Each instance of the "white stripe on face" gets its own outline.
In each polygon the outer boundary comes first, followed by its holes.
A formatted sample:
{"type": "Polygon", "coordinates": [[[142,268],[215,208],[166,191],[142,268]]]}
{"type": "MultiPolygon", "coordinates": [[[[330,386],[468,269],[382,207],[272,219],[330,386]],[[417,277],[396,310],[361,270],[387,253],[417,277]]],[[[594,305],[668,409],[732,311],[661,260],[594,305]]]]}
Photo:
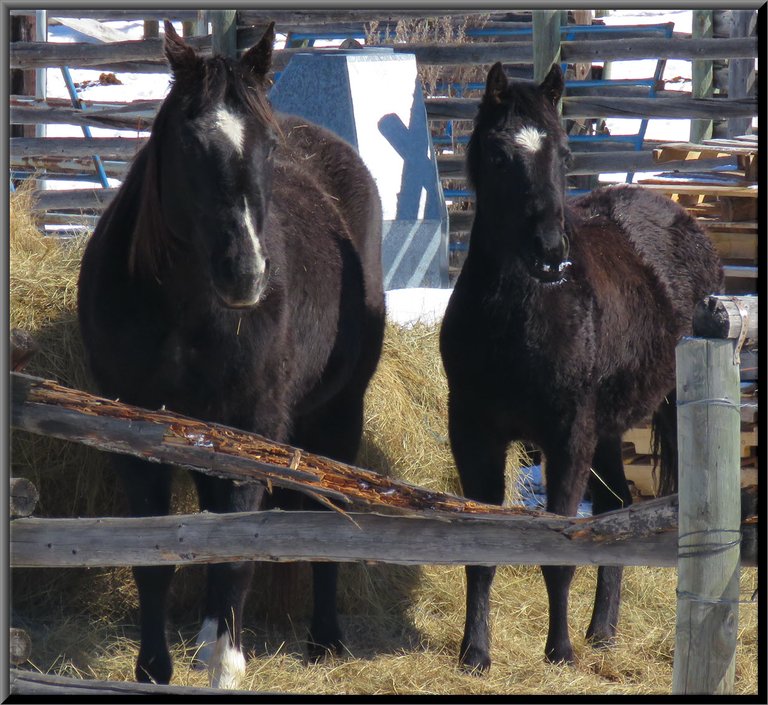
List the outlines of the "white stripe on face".
{"type": "Polygon", "coordinates": [[[523,148],[534,153],[538,151],[543,146],[543,140],[546,136],[546,133],[535,128],[525,126],[513,138],[514,142],[523,148]]]}
{"type": "Polygon", "coordinates": [[[215,118],[215,125],[229,140],[233,145],[239,156],[243,155],[245,132],[244,122],[242,118],[233,113],[223,106],[216,109],[215,118]]]}
{"type": "Polygon", "coordinates": [[[254,250],[254,269],[260,273],[265,272],[266,265],[261,246],[261,243],[254,227],[249,205],[247,199],[244,198],[243,221],[244,226],[252,241],[254,250]]]}

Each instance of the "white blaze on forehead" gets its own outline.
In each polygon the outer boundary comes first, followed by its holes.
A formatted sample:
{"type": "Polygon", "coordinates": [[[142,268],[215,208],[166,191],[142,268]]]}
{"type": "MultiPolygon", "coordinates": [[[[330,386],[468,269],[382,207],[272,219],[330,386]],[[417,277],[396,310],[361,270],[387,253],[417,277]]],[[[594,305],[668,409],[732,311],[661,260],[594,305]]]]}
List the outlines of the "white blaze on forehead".
{"type": "Polygon", "coordinates": [[[254,250],[254,265],[256,270],[263,273],[266,267],[260,240],[253,223],[249,205],[247,199],[244,199],[243,218],[243,224],[252,241],[254,250]]]}
{"type": "Polygon", "coordinates": [[[223,106],[217,108],[215,115],[215,125],[229,140],[233,145],[238,154],[242,156],[244,147],[245,131],[244,120],[223,106]]]}
{"type": "Polygon", "coordinates": [[[546,133],[535,128],[526,126],[521,129],[513,138],[514,142],[525,149],[532,152],[536,152],[542,147],[544,138],[546,137],[546,133]]]}

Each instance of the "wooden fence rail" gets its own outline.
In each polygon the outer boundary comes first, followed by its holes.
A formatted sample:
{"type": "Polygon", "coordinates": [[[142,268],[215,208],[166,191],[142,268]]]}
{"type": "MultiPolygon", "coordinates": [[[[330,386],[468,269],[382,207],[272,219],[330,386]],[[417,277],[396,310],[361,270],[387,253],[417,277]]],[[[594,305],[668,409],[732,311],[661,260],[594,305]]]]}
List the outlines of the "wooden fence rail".
{"type": "MultiPolygon", "coordinates": [[[[755,58],[758,54],[756,37],[728,39],[702,39],[648,38],[605,40],[567,41],[561,43],[561,59],[570,63],[598,60],[655,59],[661,58],[684,59],[716,59],[755,58]]],[[[9,68],[32,69],[64,65],[74,68],[91,68],[104,70],[125,62],[148,62],[163,65],[163,38],[96,44],[79,43],[15,42],[10,45],[9,68]]],[[[533,42],[476,42],[454,45],[407,43],[391,45],[394,52],[414,54],[420,65],[445,65],[488,64],[498,62],[533,63],[533,42]]],[[[272,64],[274,70],[282,70],[296,53],[323,53],[323,48],[289,49],[275,50],[272,64]]],[[[241,29],[237,33],[237,47],[240,52],[253,45],[263,30],[241,29]]],[[[188,42],[203,54],[212,50],[212,36],[190,37],[188,42]]]]}
{"type": "MultiPolygon", "coordinates": [[[[150,460],[178,464],[208,474],[293,488],[327,504],[330,498],[344,506],[396,512],[399,516],[337,512],[302,512],[300,521],[295,514],[279,511],[221,515],[206,514],[138,519],[16,519],[11,526],[11,564],[16,567],[69,566],[217,562],[231,560],[371,560],[396,563],[501,563],[674,565],[677,559],[674,533],[677,499],[673,496],[587,519],[564,518],[520,507],[501,508],[431,491],[264,439],[258,435],[178,416],[170,412],[144,410],[13,372],[11,421],[14,428],[84,443],[101,449],[131,454],[150,460]]],[[[745,564],[751,564],[755,557],[744,554],[745,564]]],[[[744,529],[751,532],[749,516],[744,529]]]]}
{"type": "MultiPolygon", "coordinates": [[[[221,690],[207,687],[196,687],[82,679],[38,673],[12,668],[9,681],[10,692],[15,695],[51,698],[56,701],[62,696],[72,696],[72,701],[81,702],[97,697],[102,701],[104,695],[108,698],[147,696],[171,700],[175,698],[211,699],[218,700],[222,695],[221,690]]],[[[261,691],[227,690],[227,696],[254,698],[260,696],[276,696],[276,693],[266,693],[261,691]]]]}

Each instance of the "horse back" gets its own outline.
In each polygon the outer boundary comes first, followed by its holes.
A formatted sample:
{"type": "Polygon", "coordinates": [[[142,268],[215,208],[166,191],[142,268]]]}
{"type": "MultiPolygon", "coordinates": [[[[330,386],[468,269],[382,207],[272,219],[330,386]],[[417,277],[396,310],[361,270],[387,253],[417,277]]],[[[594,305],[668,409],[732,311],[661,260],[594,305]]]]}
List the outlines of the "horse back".
{"type": "Polygon", "coordinates": [[[343,236],[347,237],[361,260],[365,282],[365,295],[368,306],[383,312],[383,281],[381,259],[381,242],[382,210],[377,188],[372,176],[353,147],[341,138],[325,128],[292,115],[278,114],[283,140],[278,152],[278,159],[301,169],[305,179],[325,194],[343,224],[343,236]]]}
{"type": "Polygon", "coordinates": [[[572,208],[582,220],[583,227],[594,221],[603,219],[612,225],[631,246],[633,252],[643,266],[651,272],[656,284],[673,309],[682,334],[690,332],[692,306],[705,295],[722,292],[724,281],[723,271],[713,243],[687,211],[667,197],[636,186],[616,186],[596,190],[572,202],[572,208]]]}

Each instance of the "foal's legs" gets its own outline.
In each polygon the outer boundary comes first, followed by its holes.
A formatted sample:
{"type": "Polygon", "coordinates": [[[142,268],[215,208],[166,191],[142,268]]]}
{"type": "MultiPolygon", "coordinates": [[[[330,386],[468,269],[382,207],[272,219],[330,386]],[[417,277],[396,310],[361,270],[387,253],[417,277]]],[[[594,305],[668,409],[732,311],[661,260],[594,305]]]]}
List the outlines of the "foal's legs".
{"type": "MultiPolygon", "coordinates": [[[[504,468],[507,442],[500,434],[493,431],[491,425],[463,411],[467,407],[452,398],[449,409],[449,433],[452,450],[465,496],[474,500],[501,505],[504,495],[504,468]]],[[[490,652],[489,605],[490,591],[496,568],[492,566],[467,565],[465,569],[467,585],[465,627],[459,655],[460,665],[467,671],[483,672],[489,669],[491,664],[490,652]]]]}
{"type": "MultiPolygon", "coordinates": [[[[614,436],[599,440],[595,453],[592,466],[595,474],[590,473],[589,481],[592,497],[593,515],[616,509],[628,507],[632,502],[625,478],[621,450],[621,436],[614,436]]],[[[621,589],[622,566],[599,566],[595,602],[591,621],[586,634],[588,640],[596,647],[607,646],[613,643],[617,627],[621,589]]]]}
{"type": "MultiPolygon", "coordinates": [[[[139,598],[141,631],[140,646],[135,672],[137,681],[169,684],[172,673],[172,663],[165,634],[167,596],[175,570],[174,566],[162,565],[158,566],[134,566],[133,571],[139,598]]],[[[152,465],[139,459],[122,455],[114,455],[113,464],[121,478],[127,494],[131,514],[138,517],[167,515],[169,513],[171,470],[167,465],[152,465]]]]}
{"type": "MultiPolygon", "coordinates": [[[[242,652],[242,617],[244,604],[254,571],[254,564],[251,560],[229,563],[213,564],[208,567],[208,590],[204,623],[198,641],[215,639],[214,649],[206,649],[204,655],[208,660],[210,682],[213,687],[236,688],[245,670],[245,659],[242,652]]],[[[195,479],[202,509],[215,512],[251,511],[258,508],[263,495],[263,487],[252,483],[237,484],[232,482],[195,473],[195,479]]]]}
{"type": "MultiPolygon", "coordinates": [[[[582,438],[575,444],[572,431],[572,437],[561,444],[554,444],[546,456],[547,510],[553,513],[568,516],[575,515],[585,490],[593,446],[582,438]]],[[[568,598],[570,585],[575,571],[575,566],[541,566],[548,594],[549,610],[549,624],[545,650],[545,658],[552,663],[573,662],[574,656],[568,630],[568,598]]]]}

